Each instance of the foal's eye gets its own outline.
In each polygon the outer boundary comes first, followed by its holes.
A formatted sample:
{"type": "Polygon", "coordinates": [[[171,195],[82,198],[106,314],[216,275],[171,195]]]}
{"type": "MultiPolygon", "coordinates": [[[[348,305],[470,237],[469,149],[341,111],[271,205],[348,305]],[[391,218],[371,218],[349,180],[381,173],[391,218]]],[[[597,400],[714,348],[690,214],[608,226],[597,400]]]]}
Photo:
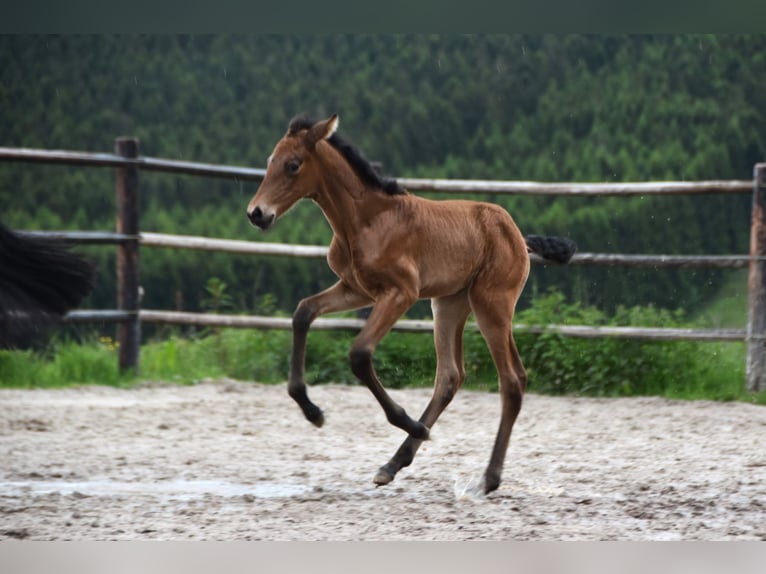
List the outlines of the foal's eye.
{"type": "Polygon", "coordinates": [[[288,175],[295,175],[298,171],[301,165],[300,160],[289,160],[285,165],[285,169],[288,175]]]}

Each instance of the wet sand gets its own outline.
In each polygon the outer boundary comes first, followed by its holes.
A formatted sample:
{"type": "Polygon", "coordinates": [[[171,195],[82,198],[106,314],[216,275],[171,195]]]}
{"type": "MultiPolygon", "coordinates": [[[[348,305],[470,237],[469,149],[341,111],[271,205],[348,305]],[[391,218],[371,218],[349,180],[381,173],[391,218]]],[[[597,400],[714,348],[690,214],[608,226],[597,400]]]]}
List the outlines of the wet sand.
{"type": "MultiPolygon", "coordinates": [[[[367,388],[326,384],[309,388],[310,396],[325,410],[326,424],[319,430],[306,421],[282,385],[264,385],[224,380],[186,387],[149,383],[131,390],[89,386],[60,390],[0,390],[0,539],[68,540],[766,540],[766,408],[739,403],[687,402],[656,398],[600,399],[528,395],[513,434],[500,489],[486,497],[475,493],[496,433],[500,408],[497,394],[462,390],[442,416],[416,458],[390,485],[376,489],[371,478],[404,439],[403,432],[390,426],[367,388]]],[[[409,413],[420,413],[430,395],[430,389],[390,391],[409,413]]]]}

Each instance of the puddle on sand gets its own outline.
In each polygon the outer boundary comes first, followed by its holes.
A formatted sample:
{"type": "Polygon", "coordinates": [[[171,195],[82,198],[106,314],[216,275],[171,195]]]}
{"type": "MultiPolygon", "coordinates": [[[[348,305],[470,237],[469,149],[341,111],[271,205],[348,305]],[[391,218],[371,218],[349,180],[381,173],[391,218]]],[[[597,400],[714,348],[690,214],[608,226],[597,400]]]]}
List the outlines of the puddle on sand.
{"type": "Polygon", "coordinates": [[[258,498],[292,497],[308,493],[311,489],[306,485],[271,483],[241,484],[226,481],[208,480],[175,480],[151,482],[124,482],[105,480],[86,481],[8,481],[0,482],[0,496],[8,496],[35,495],[55,493],[70,495],[74,493],[91,496],[148,495],[162,496],[178,499],[189,499],[200,498],[206,495],[232,497],[248,495],[258,498]]]}

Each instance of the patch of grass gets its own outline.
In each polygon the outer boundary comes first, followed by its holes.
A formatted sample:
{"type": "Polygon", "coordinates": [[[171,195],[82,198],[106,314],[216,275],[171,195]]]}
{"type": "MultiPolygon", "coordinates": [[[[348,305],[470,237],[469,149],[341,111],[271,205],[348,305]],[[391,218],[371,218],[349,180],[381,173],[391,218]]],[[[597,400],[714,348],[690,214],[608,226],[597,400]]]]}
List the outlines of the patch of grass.
{"type": "Polygon", "coordinates": [[[85,344],[64,340],[55,340],[43,351],[16,351],[0,350],[0,387],[25,388],[44,388],[68,386],[74,384],[102,384],[118,386],[130,384],[131,376],[119,374],[115,347],[101,340],[92,341],[85,344]]]}
{"type": "MultiPolygon", "coordinates": [[[[763,401],[764,397],[753,397],[744,390],[745,371],[745,344],[740,342],[724,343],[678,341],[647,341],[616,339],[576,339],[548,333],[539,336],[522,335],[518,337],[520,351],[528,369],[531,389],[547,394],[571,394],[593,396],[621,396],[656,395],[683,399],[744,400],[763,401]]],[[[614,317],[607,317],[599,310],[566,303],[561,295],[555,293],[538,299],[534,307],[519,314],[518,322],[537,325],[557,323],[572,324],[663,327],[680,327],[686,325],[682,311],[672,312],[651,307],[619,309],[614,317]]]]}
{"type": "Polygon", "coordinates": [[[243,380],[256,380],[260,382],[277,382],[286,379],[291,340],[290,332],[275,331],[235,330],[219,330],[196,338],[183,338],[175,335],[165,340],[142,345],[141,362],[141,378],[193,383],[203,378],[226,376],[243,380]]]}

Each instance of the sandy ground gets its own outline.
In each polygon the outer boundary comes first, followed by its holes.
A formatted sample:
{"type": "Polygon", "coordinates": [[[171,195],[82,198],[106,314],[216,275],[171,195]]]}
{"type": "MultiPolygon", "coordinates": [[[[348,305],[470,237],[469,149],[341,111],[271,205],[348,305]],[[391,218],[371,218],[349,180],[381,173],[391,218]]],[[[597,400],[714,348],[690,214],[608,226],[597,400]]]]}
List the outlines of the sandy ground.
{"type": "MultiPolygon", "coordinates": [[[[654,398],[622,399],[556,398],[529,394],[514,432],[500,489],[486,498],[473,493],[489,456],[499,415],[499,397],[493,394],[461,390],[435,427],[414,463],[385,488],[372,485],[374,472],[394,453],[405,434],[389,425],[366,388],[332,385],[310,387],[310,395],[326,412],[326,425],[318,430],[305,420],[284,387],[217,380],[190,387],[149,384],[133,391],[93,386],[62,390],[0,391],[0,539],[44,540],[399,540],[766,540],[766,408],[738,403],[680,402],[654,398]]],[[[390,392],[411,414],[419,413],[430,397],[430,389],[390,392]]]]}

